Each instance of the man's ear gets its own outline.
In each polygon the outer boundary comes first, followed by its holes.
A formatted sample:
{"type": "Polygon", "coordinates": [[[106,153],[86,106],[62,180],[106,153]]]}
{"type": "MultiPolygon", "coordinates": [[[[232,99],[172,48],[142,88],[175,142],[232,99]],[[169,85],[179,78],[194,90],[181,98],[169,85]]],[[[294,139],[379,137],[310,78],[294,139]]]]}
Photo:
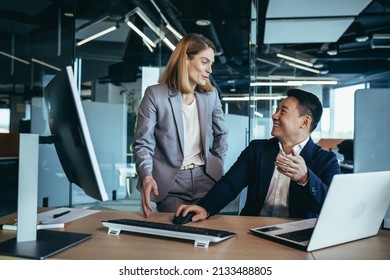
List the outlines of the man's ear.
{"type": "Polygon", "coordinates": [[[309,128],[309,130],[311,125],[312,119],[310,116],[306,115],[305,116],[301,124],[301,128],[309,128]]]}

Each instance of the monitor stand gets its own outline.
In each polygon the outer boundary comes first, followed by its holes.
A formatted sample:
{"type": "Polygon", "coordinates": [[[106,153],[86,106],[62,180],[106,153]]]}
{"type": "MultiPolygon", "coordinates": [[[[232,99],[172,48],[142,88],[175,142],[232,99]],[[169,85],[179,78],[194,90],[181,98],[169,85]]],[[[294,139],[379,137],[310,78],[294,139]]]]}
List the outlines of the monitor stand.
{"type": "Polygon", "coordinates": [[[49,230],[37,230],[37,226],[38,168],[39,140],[39,136],[34,134],[19,134],[19,153],[18,198],[17,217],[18,225],[16,238],[4,241],[0,243],[0,255],[3,255],[22,258],[39,259],[44,259],[88,239],[92,237],[92,234],[77,233],[49,230]]]}
{"type": "Polygon", "coordinates": [[[37,231],[36,240],[28,241],[18,242],[16,238],[5,241],[0,243],[0,255],[4,255],[9,256],[20,258],[39,259],[45,259],[58,253],[66,249],[84,241],[92,237],[92,235],[88,234],[65,232],[41,229],[37,231]]]}

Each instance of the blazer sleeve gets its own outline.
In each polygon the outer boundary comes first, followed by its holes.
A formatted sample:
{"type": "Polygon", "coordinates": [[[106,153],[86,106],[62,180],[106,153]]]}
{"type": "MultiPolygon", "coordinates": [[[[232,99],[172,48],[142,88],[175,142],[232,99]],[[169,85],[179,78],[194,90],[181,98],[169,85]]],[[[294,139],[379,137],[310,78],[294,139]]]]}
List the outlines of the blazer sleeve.
{"type": "Polygon", "coordinates": [[[215,101],[213,105],[212,116],[212,131],[213,139],[212,146],[210,152],[215,156],[219,157],[222,161],[225,159],[228,149],[228,130],[225,122],[224,113],[222,109],[222,105],[219,98],[217,90],[215,88],[215,101]]]}
{"type": "Polygon", "coordinates": [[[138,110],[137,120],[133,146],[137,169],[137,172],[141,179],[147,176],[151,176],[153,167],[153,160],[152,158],[154,151],[156,143],[154,135],[154,130],[157,123],[157,107],[154,100],[153,100],[150,88],[146,88],[144,96],[140,103],[138,110]]]}
{"type": "Polygon", "coordinates": [[[232,165],[228,171],[213,187],[207,194],[207,195],[196,204],[206,209],[210,216],[217,214],[230,202],[233,201],[248,184],[252,168],[250,157],[252,151],[251,146],[247,146],[241,153],[236,162],[232,165]]]}

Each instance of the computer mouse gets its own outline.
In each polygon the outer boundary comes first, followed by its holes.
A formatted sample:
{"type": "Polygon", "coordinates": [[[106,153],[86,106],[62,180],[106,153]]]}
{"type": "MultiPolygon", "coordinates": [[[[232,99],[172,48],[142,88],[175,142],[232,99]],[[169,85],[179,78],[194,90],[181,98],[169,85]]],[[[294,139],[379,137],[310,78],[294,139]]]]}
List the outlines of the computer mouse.
{"type": "Polygon", "coordinates": [[[192,218],[195,214],[196,213],[191,211],[185,216],[180,215],[178,216],[174,216],[172,222],[175,224],[186,224],[190,222],[192,222],[192,218]]]}

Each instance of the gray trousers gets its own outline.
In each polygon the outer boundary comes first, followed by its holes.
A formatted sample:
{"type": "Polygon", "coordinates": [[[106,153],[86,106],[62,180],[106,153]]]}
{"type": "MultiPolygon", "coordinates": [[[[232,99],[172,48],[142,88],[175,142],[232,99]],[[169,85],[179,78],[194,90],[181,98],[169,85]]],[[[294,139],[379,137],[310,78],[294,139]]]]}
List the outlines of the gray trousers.
{"type": "Polygon", "coordinates": [[[160,212],[175,212],[180,205],[185,204],[195,204],[202,198],[203,198],[216,182],[204,172],[204,166],[200,166],[190,170],[181,170],[178,174],[174,184],[171,188],[166,198],[161,201],[156,203],[157,205],[157,210],[160,212]]]}

